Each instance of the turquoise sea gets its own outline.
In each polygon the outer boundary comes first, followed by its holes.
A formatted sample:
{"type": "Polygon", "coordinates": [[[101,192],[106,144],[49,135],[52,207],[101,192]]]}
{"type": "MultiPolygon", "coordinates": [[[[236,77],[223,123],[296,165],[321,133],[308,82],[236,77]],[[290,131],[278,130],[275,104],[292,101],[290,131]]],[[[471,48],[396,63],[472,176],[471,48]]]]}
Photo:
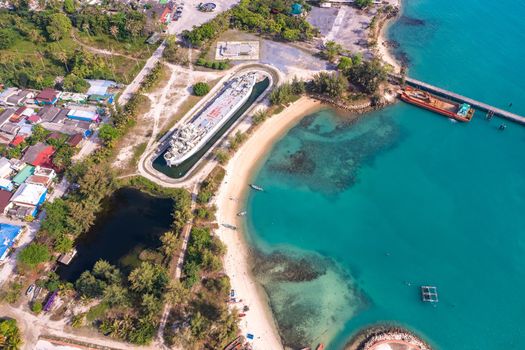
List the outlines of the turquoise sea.
{"type": "MultiPolygon", "coordinates": [[[[496,129],[503,121],[496,118],[489,122],[478,111],[470,124],[461,124],[405,104],[400,104],[369,114],[352,123],[328,108],[305,118],[277,143],[253,180],[267,190],[248,195],[247,237],[259,251],[256,275],[267,291],[278,323],[287,344],[295,346],[325,342],[332,349],[341,349],[352,334],[371,324],[387,322],[403,325],[415,331],[438,349],[525,349],[525,157],[525,127],[507,122],[508,128],[502,132],[496,129]],[[434,306],[420,302],[419,286],[426,284],[438,286],[440,302],[434,306]]],[[[525,20],[525,3],[513,1],[445,0],[412,0],[404,3],[404,16],[389,29],[390,38],[399,42],[399,50],[410,59],[410,75],[518,113],[525,116],[525,20]]]]}

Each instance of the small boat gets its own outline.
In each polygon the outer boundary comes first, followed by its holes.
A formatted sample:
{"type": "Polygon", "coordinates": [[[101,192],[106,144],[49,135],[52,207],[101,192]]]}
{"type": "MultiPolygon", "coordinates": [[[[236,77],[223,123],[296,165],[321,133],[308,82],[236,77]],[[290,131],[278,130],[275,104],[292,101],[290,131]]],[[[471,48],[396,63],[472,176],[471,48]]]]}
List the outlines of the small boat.
{"type": "Polygon", "coordinates": [[[237,216],[245,216],[247,213],[247,211],[242,211],[238,213],[237,212],[237,216]]]}
{"type": "Polygon", "coordinates": [[[316,350],[324,350],[325,347],[323,343],[321,343],[317,346],[316,350]]]}
{"type": "Polygon", "coordinates": [[[236,226],[229,224],[222,224],[223,226],[229,229],[236,230],[237,228],[236,226]]]}
{"type": "Polygon", "coordinates": [[[468,103],[457,103],[431,94],[425,91],[406,86],[401,92],[400,96],[401,100],[445,116],[461,122],[469,122],[472,118],[474,114],[474,110],[468,103]]]}
{"type": "Polygon", "coordinates": [[[249,186],[253,189],[257,191],[263,191],[265,190],[261,187],[255,184],[250,184],[249,186]]]}

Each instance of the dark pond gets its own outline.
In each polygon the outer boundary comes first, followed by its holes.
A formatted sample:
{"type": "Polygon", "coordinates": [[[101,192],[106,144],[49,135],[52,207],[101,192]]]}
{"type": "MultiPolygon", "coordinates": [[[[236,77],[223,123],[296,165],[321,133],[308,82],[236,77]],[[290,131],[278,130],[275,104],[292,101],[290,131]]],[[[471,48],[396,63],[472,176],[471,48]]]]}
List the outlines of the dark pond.
{"type": "Polygon", "coordinates": [[[77,255],[68,266],[60,265],[57,272],[62,279],[74,282],[80,275],[84,271],[92,268],[95,262],[101,258],[127,271],[138,265],[138,255],[145,249],[154,249],[160,246],[159,237],[165,232],[169,230],[172,222],[171,214],[173,207],[173,200],[168,198],[161,198],[152,196],[131,188],[124,188],[118,190],[104,202],[104,211],[100,213],[90,231],[80,236],[76,243],[77,255]]]}
{"type": "Polygon", "coordinates": [[[154,160],[153,164],[153,168],[162,173],[173,178],[182,178],[187,172],[191,170],[198,161],[220,138],[247,110],[262,93],[263,93],[270,83],[268,78],[265,79],[255,84],[252,92],[249,98],[245,103],[224,125],[202,148],[191,157],[178,166],[168,167],[163,157],[167,150],[154,160]]]}

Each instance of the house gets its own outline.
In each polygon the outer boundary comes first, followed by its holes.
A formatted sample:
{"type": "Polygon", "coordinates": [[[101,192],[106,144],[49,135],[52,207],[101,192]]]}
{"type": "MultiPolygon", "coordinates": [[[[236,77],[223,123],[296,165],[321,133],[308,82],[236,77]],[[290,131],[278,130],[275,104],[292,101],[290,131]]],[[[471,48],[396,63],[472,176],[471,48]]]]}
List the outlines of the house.
{"type": "Polygon", "coordinates": [[[13,94],[6,99],[6,104],[10,106],[18,106],[24,103],[27,99],[31,99],[35,97],[35,95],[32,91],[26,90],[19,90],[17,93],[13,94]]]}
{"type": "Polygon", "coordinates": [[[29,147],[22,157],[22,161],[34,166],[37,166],[45,164],[49,164],[51,160],[51,156],[54,154],[55,150],[52,146],[40,142],[29,147]]]}
{"type": "Polygon", "coordinates": [[[4,133],[0,132],[0,144],[7,145],[9,145],[12,141],[14,139],[14,135],[4,133]]]}
{"type": "Polygon", "coordinates": [[[0,213],[5,213],[6,209],[10,204],[10,201],[13,195],[13,193],[12,192],[1,189],[0,192],[0,213]]]}
{"type": "Polygon", "coordinates": [[[1,132],[9,135],[13,135],[13,137],[17,134],[21,127],[17,124],[11,122],[7,122],[0,127],[0,130],[1,132]]]}
{"type": "Polygon", "coordinates": [[[16,110],[13,108],[6,108],[0,115],[0,125],[2,125],[5,123],[15,114],[16,110]]]}
{"type": "Polygon", "coordinates": [[[60,93],[50,88],[46,88],[38,93],[35,98],[35,102],[40,105],[54,105],[58,100],[60,93]]]}
{"type": "Polygon", "coordinates": [[[173,9],[170,3],[166,4],[157,3],[151,6],[150,13],[151,18],[155,19],[159,22],[163,24],[168,24],[171,22],[172,18],[173,9]]]}
{"type": "Polygon", "coordinates": [[[42,185],[46,187],[46,188],[50,186],[53,180],[56,176],[56,172],[52,169],[50,168],[40,167],[36,167],[33,174],[25,181],[26,183],[42,185]]]}
{"type": "Polygon", "coordinates": [[[14,171],[19,172],[26,167],[27,164],[22,161],[14,158],[9,160],[11,165],[11,167],[14,171]]]}
{"type": "Polygon", "coordinates": [[[47,193],[47,188],[41,185],[22,183],[14,194],[11,199],[11,203],[16,207],[28,208],[32,210],[30,214],[35,218],[39,207],[45,200],[47,193]]]}
{"type": "Polygon", "coordinates": [[[68,92],[62,92],[60,96],[60,100],[65,102],[84,103],[86,102],[88,98],[87,94],[76,93],[68,92]]]}
{"type": "Polygon", "coordinates": [[[34,114],[30,116],[26,119],[27,122],[32,124],[36,124],[41,122],[41,117],[36,114],[34,114]]]}
{"type": "Polygon", "coordinates": [[[92,111],[83,109],[72,109],[67,115],[67,117],[74,120],[92,122],[94,123],[99,121],[100,119],[99,115],[96,111],[92,111]]]}
{"type": "Polygon", "coordinates": [[[13,170],[11,167],[11,164],[7,158],[3,157],[1,157],[0,160],[0,178],[6,178],[10,176],[13,170]]]}
{"type": "Polygon", "coordinates": [[[10,146],[15,147],[19,146],[22,142],[24,142],[28,135],[22,134],[17,134],[11,141],[9,144],[10,146]]]}
{"type": "Polygon", "coordinates": [[[11,88],[7,88],[7,89],[0,93],[0,105],[7,105],[7,99],[11,96],[15,94],[19,91],[19,89],[12,87],[11,88]]]}
{"type": "Polygon", "coordinates": [[[68,114],[70,111],[70,109],[61,109],[59,113],[53,118],[52,122],[55,123],[60,123],[64,121],[68,116],[68,114]]]}
{"type": "Polygon", "coordinates": [[[23,118],[28,117],[35,113],[35,110],[31,108],[23,106],[23,107],[18,108],[15,112],[10,118],[9,121],[16,123],[22,120],[23,118]]]}
{"type": "Polygon", "coordinates": [[[34,173],[35,167],[34,167],[30,165],[25,165],[17,174],[12,180],[12,181],[15,185],[19,186],[22,184],[34,173]]]}
{"type": "Polygon", "coordinates": [[[60,108],[58,108],[52,105],[47,105],[41,109],[40,110],[37,114],[42,122],[50,122],[61,112],[60,108]]]}
{"type": "Polygon", "coordinates": [[[72,135],[67,142],[71,147],[79,147],[83,141],[84,140],[84,136],[81,134],[77,133],[77,134],[72,135]]]}
{"type": "Polygon", "coordinates": [[[33,184],[45,186],[47,188],[52,183],[52,179],[48,178],[50,177],[35,175],[31,175],[26,181],[25,183],[29,184],[33,184]]]}
{"type": "Polygon", "coordinates": [[[13,183],[8,179],[4,178],[0,178],[0,190],[2,190],[9,191],[9,192],[13,191],[14,187],[13,183]]]}

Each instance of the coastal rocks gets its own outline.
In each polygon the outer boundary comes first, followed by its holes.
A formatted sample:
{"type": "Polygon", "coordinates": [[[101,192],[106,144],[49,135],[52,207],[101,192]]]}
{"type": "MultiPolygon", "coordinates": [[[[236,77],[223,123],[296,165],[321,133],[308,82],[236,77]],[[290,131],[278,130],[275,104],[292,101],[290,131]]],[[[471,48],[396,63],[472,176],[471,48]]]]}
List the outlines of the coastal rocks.
{"type": "Polygon", "coordinates": [[[377,326],[373,326],[363,330],[357,334],[349,341],[345,347],[345,350],[368,350],[379,349],[379,347],[383,345],[387,348],[393,348],[403,350],[433,350],[428,344],[411,332],[401,327],[385,325],[379,325],[377,326]]]}
{"type": "Polygon", "coordinates": [[[305,118],[301,123],[289,131],[286,141],[279,142],[266,165],[266,176],[277,176],[286,178],[291,184],[300,183],[307,186],[312,190],[329,195],[333,195],[346,190],[357,182],[359,178],[359,172],[363,165],[370,164],[376,155],[394,146],[399,138],[399,132],[395,124],[383,110],[365,123],[356,123],[354,118],[350,119],[336,114],[331,110],[324,110],[305,118]]]}
{"type": "Polygon", "coordinates": [[[301,253],[286,251],[276,251],[271,253],[253,252],[254,260],[254,274],[269,296],[270,305],[273,311],[283,343],[288,347],[295,349],[314,346],[320,341],[327,341],[362,307],[366,304],[350,282],[352,279],[330,260],[313,253],[301,253]]]}
{"type": "Polygon", "coordinates": [[[326,273],[326,266],[320,265],[319,264],[315,265],[313,260],[318,260],[306,257],[293,258],[281,252],[274,252],[268,255],[256,252],[254,255],[254,260],[255,262],[253,270],[256,275],[260,276],[264,276],[264,278],[274,281],[300,282],[311,281],[326,273]]]}
{"type": "Polygon", "coordinates": [[[423,26],[425,25],[425,21],[421,19],[411,17],[404,15],[403,15],[399,20],[401,24],[408,26],[423,26]]]}

